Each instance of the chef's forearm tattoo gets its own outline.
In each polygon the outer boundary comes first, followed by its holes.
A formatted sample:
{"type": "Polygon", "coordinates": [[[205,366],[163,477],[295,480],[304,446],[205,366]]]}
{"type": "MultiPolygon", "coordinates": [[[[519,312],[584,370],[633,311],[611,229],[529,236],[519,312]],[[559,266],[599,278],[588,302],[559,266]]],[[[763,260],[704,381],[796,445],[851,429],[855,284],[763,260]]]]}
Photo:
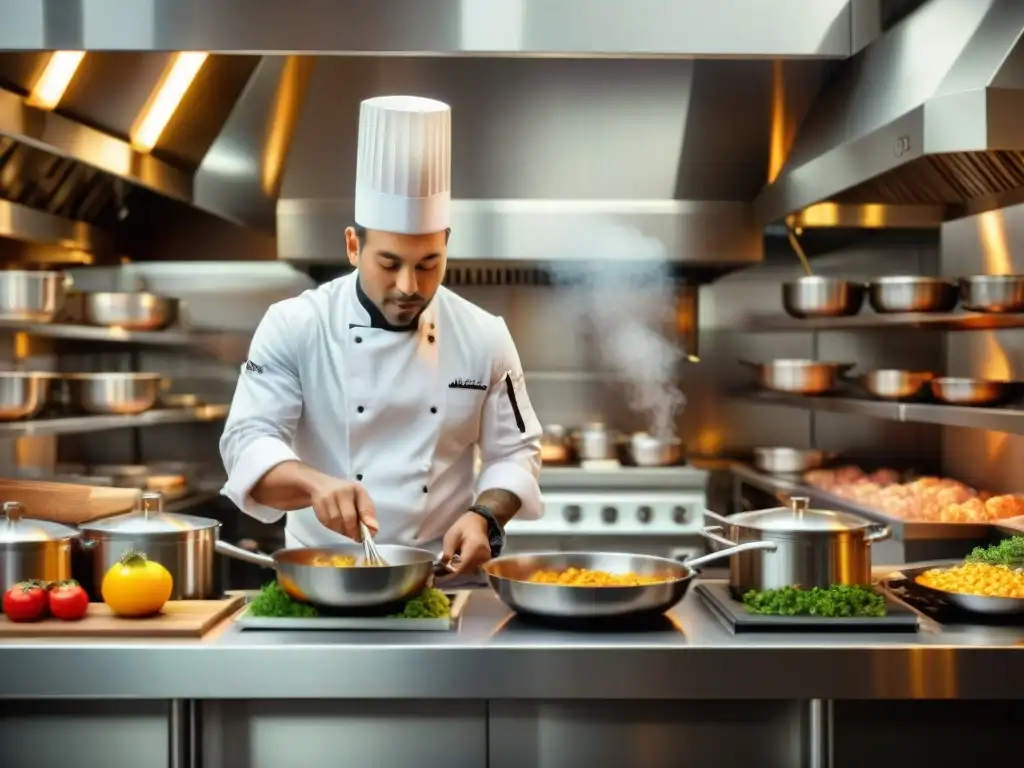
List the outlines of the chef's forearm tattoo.
{"type": "Polygon", "coordinates": [[[517,495],[504,489],[489,489],[482,492],[477,498],[475,503],[485,507],[490,510],[498,522],[504,527],[515,515],[521,507],[521,501],[517,495]]]}

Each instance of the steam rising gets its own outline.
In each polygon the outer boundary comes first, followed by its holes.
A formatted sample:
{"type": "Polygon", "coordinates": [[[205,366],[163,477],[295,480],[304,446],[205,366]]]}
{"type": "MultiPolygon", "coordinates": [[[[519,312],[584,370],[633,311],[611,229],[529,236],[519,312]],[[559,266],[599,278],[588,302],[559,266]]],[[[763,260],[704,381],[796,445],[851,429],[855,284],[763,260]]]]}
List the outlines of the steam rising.
{"type": "Polygon", "coordinates": [[[605,365],[625,380],[631,410],[646,415],[651,436],[666,439],[675,436],[675,414],[685,406],[686,400],[674,381],[686,352],[666,336],[664,329],[674,324],[675,296],[667,253],[660,241],[645,236],[634,228],[604,223],[600,228],[588,227],[589,236],[579,243],[571,258],[558,260],[552,266],[554,281],[563,290],[581,330],[589,325],[605,365]]]}

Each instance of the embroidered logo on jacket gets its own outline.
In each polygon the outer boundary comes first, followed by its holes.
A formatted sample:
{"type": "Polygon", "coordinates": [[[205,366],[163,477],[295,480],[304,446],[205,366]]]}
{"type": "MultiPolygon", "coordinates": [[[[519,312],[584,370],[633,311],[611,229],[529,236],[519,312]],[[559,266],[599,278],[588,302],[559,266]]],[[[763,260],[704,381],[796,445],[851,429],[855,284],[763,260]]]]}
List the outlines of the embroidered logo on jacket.
{"type": "Polygon", "coordinates": [[[250,360],[247,360],[245,366],[245,370],[250,373],[262,374],[264,371],[264,366],[256,364],[250,360]]]}
{"type": "Polygon", "coordinates": [[[466,389],[486,391],[488,387],[478,380],[458,378],[449,383],[448,387],[454,389],[466,389]]]}

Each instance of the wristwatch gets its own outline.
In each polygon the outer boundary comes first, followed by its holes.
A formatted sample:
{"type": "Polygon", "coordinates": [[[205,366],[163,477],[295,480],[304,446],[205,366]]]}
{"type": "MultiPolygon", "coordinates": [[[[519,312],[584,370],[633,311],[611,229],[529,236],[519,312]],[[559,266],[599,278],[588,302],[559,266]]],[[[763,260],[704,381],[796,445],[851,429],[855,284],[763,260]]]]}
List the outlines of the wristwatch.
{"type": "Polygon", "coordinates": [[[469,511],[473,512],[484,518],[487,522],[488,534],[492,559],[498,557],[501,553],[505,544],[506,536],[502,527],[491,510],[483,505],[475,504],[469,507],[469,511]]]}

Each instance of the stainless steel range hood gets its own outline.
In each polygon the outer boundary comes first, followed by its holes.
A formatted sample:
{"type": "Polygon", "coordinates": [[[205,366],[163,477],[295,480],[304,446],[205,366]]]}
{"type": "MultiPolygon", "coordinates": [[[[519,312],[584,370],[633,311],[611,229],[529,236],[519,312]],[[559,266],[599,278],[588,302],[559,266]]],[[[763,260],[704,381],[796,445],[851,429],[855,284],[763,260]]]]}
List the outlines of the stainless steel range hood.
{"type": "Polygon", "coordinates": [[[831,82],[825,87],[803,123],[782,172],[757,198],[758,219],[769,223],[790,216],[802,217],[823,226],[835,225],[843,206],[859,206],[868,227],[908,215],[932,224],[1024,199],[1024,5],[1020,0],[930,0],[855,57],[841,64],[831,82]]]}

